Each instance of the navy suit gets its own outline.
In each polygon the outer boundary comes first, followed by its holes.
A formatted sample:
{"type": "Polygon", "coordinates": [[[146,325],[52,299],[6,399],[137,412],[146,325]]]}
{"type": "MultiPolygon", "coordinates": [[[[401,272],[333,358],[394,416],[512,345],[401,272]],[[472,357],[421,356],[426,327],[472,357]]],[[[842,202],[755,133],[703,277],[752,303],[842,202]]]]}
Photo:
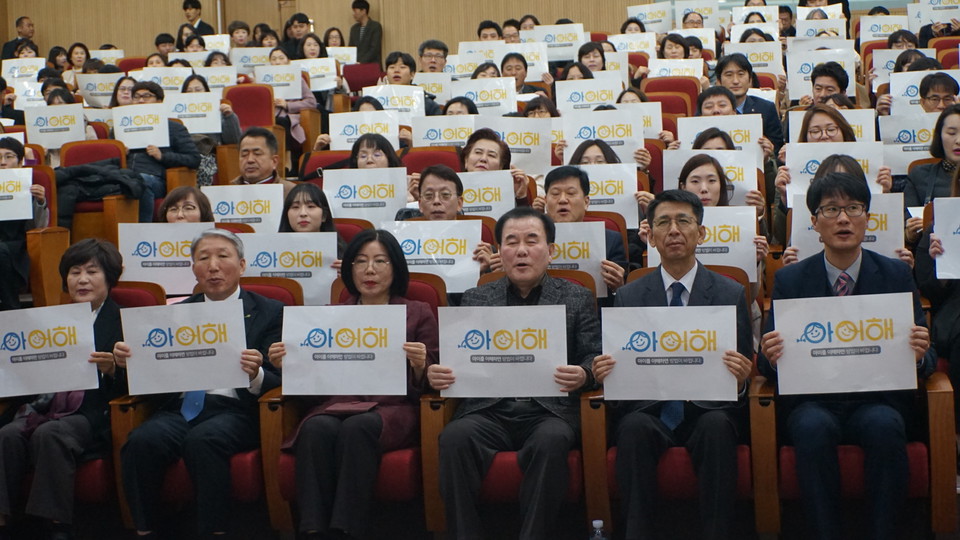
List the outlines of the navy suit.
{"type": "MultiPolygon", "coordinates": [[[[911,406],[915,398],[915,391],[874,392],[778,397],[786,424],[786,431],[796,450],[798,479],[809,521],[817,537],[828,539],[840,538],[840,473],[836,447],[840,444],[857,444],[863,448],[865,455],[865,478],[870,516],[867,536],[876,539],[896,538],[896,517],[905,500],[908,477],[906,424],[912,419],[911,406]]],[[[914,312],[916,325],[926,325],[910,269],[905,263],[863,249],[861,267],[852,295],[914,292],[914,312]]],[[[828,281],[824,256],[823,252],[777,271],[772,299],[825,297],[833,295],[833,285],[828,281]]],[[[935,365],[935,352],[931,348],[917,366],[919,376],[929,375],[935,365]]],[[[769,378],[776,379],[776,371],[762,354],[758,362],[759,371],[769,378]]],[[[772,330],[775,317],[768,318],[768,331],[772,330]]]]}
{"type": "Polygon", "coordinates": [[[763,118],[763,133],[774,145],[773,155],[776,156],[784,142],[783,127],[775,105],[770,101],[754,96],[747,95],[742,108],[742,114],[760,113],[763,118]]]}
{"type": "MultiPolygon", "coordinates": [[[[610,404],[618,419],[614,430],[617,447],[616,477],[620,492],[627,540],[653,537],[657,494],[657,465],[662,454],[671,446],[686,446],[690,452],[698,478],[704,538],[729,538],[736,495],[737,467],[736,448],[745,415],[746,392],[742,392],[738,402],[686,402],[684,408],[684,420],[672,431],[660,419],[660,402],[646,400],[610,404]]],[[[754,353],[749,311],[743,285],[709,270],[699,263],[687,306],[736,305],[737,351],[751,360],[754,353]]],[[[616,297],[615,307],[668,306],[660,267],[655,271],[620,288],[616,297]]]]}

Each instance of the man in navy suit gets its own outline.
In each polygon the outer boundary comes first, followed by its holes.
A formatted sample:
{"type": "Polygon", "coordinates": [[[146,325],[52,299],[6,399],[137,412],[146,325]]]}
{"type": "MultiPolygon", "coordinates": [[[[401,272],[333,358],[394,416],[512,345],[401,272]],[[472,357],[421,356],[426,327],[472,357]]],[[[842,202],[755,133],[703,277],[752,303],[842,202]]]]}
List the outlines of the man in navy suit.
{"type": "MultiPolygon", "coordinates": [[[[637,306],[736,305],[737,318],[737,350],[726,350],[722,361],[737,380],[739,393],[737,402],[673,401],[637,401],[612,404],[617,420],[615,432],[617,448],[616,477],[620,492],[627,540],[655,537],[654,527],[657,495],[657,465],[662,454],[671,446],[686,446],[690,452],[698,478],[704,539],[729,539],[736,497],[737,465],[736,445],[744,432],[747,380],[752,368],[753,346],[749,312],[744,287],[736,282],[706,269],[696,258],[696,247],[704,241],[703,206],[695,194],[681,190],[669,190],[658,194],[647,210],[647,218],[652,225],[648,243],[659,251],[662,262],[657,270],[621,288],[615,300],[615,307],[637,306]]],[[[611,374],[616,362],[609,354],[596,357],[593,366],[595,376],[600,383],[611,374]]]]}
{"type": "Polygon", "coordinates": [[[2,59],[13,59],[15,50],[20,41],[25,40],[32,40],[35,32],[34,24],[30,18],[26,16],[20,16],[15,22],[17,36],[12,40],[3,44],[2,51],[2,59]]]}
{"type": "Polygon", "coordinates": [[[203,36],[217,34],[212,26],[200,19],[202,11],[202,6],[200,0],[184,0],[182,7],[188,23],[192,25],[198,35],[203,36]]]}
{"type": "MultiPolygon", "coordinates": [[[[216,389],[162,396],[158,412],[132,431],[121,451],[122,478],[126,497],[139,535],[155,536],[159,523],[158,508],[164,477],[168,467],[182,456],[195,486],[199,527],[202,534],[223,533],[228,528],[230,504],[230,458],[237,453],[252,450],[258,446],[258,397],[279,384],[279,373],[269,362],[264,363],[270,344],[281,340],[283,305],[279,302],[239,288],[239,280],[245,268],[242,241],[234,234],[221,229],[210,229],[197,236],[191,247],[193,270],[201,292],[187,299],[184,303],[231,300],[241,300],[243,308],[247,348],[242,352],[238,367],[249,375],[250,383],[247,388],[216,389]]],[[[132,352],[126,343],[120,342],[113,348],[119,366],[124,367],[132,352]]]]}
{"type": "Polygon", "coordinates": [[[720,58],[715,69],[718,84],[731,90],[737,100],[735,104],[738,114],[748,114],[757,113],[762,115],[763,121],[763,133],[774,145],[773,155],[776,156],[784,142],[783,129],[775,104],[767,100],[753,96],[747,95],[748,89],[753,87],[754,72],[751,64],[743,53],[736,53],[720,58]]]}
{"type": "MultiPolygon", "coordinates": [[[[797,475],[809,522],[817,538],[834,539],[841,537],[840,508],[840,473],[836,446],[842,443],[859,445],[865,452],[865,479],[869,513],[867,537],[875,539],[897,538],[896,519],[905,499],[908,479],[907,444],[907,424],[913,418],[911,406],[915,399],[915,391],[871,392],[785,396],[778,398],[786,419],[785,432],[796,449],[797,475]]],[[[830,173],[810,186],[806,197],[813,225],[825,245],[822,252],[777,271],[772,299],[818,297],[905,292],[914,293],[914,326],[911,330],[910,344],[916,354],[903,362],[915,362],[918,375],[922,377],[932,372],[935,362],[911,270],[906,264],[862,248],[869,215],[870,191],[864,182],[846,173],[830,173]]],[[[783,357],[784,337],[772,327],[775,320],[771,309],[767,332],[762,339],[758,368],[767,378],[777,378],[777,362],[783,357]]]]}

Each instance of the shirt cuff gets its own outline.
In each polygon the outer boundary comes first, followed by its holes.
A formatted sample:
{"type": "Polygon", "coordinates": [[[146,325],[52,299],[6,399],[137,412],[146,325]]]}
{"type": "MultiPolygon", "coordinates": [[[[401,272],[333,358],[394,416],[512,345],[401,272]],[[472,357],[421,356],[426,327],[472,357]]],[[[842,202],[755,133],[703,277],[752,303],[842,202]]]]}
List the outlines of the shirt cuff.
{"type": "Polygon", "coordinates": [[[249,385],[248,390],[251,394],[258,395],[260,393],[264,378],[264,371],[262,367],[260,367],[257,374],[253,380],[251,380],[249,385]]]}

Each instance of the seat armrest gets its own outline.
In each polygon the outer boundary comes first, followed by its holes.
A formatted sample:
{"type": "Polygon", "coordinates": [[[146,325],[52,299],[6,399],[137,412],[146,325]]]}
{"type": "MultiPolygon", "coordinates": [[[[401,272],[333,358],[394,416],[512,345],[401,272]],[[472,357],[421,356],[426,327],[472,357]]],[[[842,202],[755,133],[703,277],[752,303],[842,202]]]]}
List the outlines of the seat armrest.
{"type": "Polygon", "coordinates": [[[120,503],[121,517],[126,528],[133,528],[133,520],[125,497],[122,476],[121,450],[131,432],[148,418],[153,412],[155,407],[153,402],[146,396],[127,395],[110,401],[111,417],[111,428],[113,461],[117,492],[120,503]]]}
{"type": "Polygon", "coordinates": [[[260,410],[260,432],[263,474],[265,483],[265,491],[271,523],[274,528],[283,531],[292,530],[292,516],[289,505],[283,500],[279,485],[279,463],[282,445],[287,436],[293,431],[300,419],[299,410],[294,399],[288,399],[282,392],[282,387],[277,387],[265,393],[259,398],[260,410]]]}
{"type": "Polygon", "coordinates": [[[435,393],[423,394],[420,399],[421,435],[421,453],[423,477],[424,499],[424,505],[427,530],[433,532],[441,532],[445,530],[445,524],[444,505],[440,495],[439,480],[439,437],[445,425],[451,420],[459,400],[444,398],[435,393]]]}
{"type": "Polygon", "coordinates": [[[957,519],[957,508],[955,476],[957,471],[956,456],[956,431],[953,390],[949,379],[945,373],[935,372],[925,381],[924,386],[926,393],[929,433],[931,508],[931,518],[933,532],[955,532],[957,519]]]}
{"type": "Polygon", "coordinates": [[[188,186],[197,187],[197,170],[184,167],[174,167],[166,169],[166,180],[167,194],[179,187],[188,186]]]}
{"type": "Polygon", "coordinates": [[[762,534],[778,534],[780,529],[780,511],[778,473],[778,449],[776,434],[775,384],[762,376],[752,378],[749,391],[750,415],[750,432],[754,497],[755,503],[755,516],[757,531],[762,534]]]}
{"type": "Polygon", "coordinates": [[[30,261],[30,288],[35,307],[56,305],[60,304],[60,297],[62,290],[62,282],[58,269],[60,259],[70,244],[70,231],[62,227],[47,227],[26,231],[27,250],[30,261]]]}
{"type": "Polygon", "coordinates": [[[607,467],[607,409],[602,390],[581,393],[580,399],[581,425],[581,437],[587,513],[592,519],[601,519],[612,529],[613,522],[611,514],[607,467]]]}

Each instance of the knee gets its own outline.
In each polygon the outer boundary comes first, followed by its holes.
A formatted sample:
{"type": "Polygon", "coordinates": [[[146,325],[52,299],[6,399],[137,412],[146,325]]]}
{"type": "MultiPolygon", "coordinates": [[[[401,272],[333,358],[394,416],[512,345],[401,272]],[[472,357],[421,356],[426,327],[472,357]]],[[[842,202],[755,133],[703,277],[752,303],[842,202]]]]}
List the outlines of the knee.
{"type": "Polygon", "coordinates": [[[316,415],[304,421],[300,429],[298,436],[298,441],[327,441],[336,440],[340,432],[342,423],[340,419],[327,415],[316,415]]]}
{"type": "Polygon", "coordinates": [[[706,437],[712,440],[731,440],[736,441],[737,433],[735,423],[726,411],[718,410],[712,410],[700,416],[697,422],[696,428],[706,437]]]}
{"type": "Polygon", "coordinates": [[[838,445],[839,433],[836,420],[831,413],[817,406],[806,406],[802,405],[791,413],[788,419],[787,426],[794,446],[801,448],[819,449],[838,445]]]}
{"type": "Polygon", "coordinates": [[[886,447],[891,448],[903,447],[906,443],[906,434],[905,423],[900,413],[888,406],[876,406],[863,413],[859,420],[860,444],[865,447],[876,448],[886,447]]]}
{"type": "Polygon", "coordinates": [[[218,441],[213,437],[202,434],[197,434],[197,430],[191,430],[184,439],[182,454],[184,460],[189,464],[201,456],[205,457],[214,454],[219,453],[218,448],[218,441]]]}
{"type": "Polygon", "coordinates": [[[31,445],[36,448],[44,448],[56,445],[62,445],[65,441],[66,433],[61,429],[60,422],[53,420],[44,423],[37,427],[30,438],[31,445]]]}
{"type": "Polygon", "coordinates": [[[458,420],[454,420],[444,427],[439,437],[439,444],[441,455],[452,455],[457,454],[469,448],[472,440],[476,435],[468,424],[458,420]]]}
{"type": "Polygon", "coordinates": [[[623,416],[620,420],[617,427],[617,447],[645,444],[650,440],[651,436],[659,431],[657,420],[653,415],[640,411],[634,411],[623,416]]]}
{"type": "Polygon", "coordinates": [[[558,422],[554,423],[547,429],[541,429],[527,440],[525,446],[528,447],[533,455],[555,459],[566,460],[568,453],[573,447],[576,440],[575,434],[570,427],[558,420],[558,422]]]}
{"type": "Polygon", "coordinates": [[[341,429],[340,439],[344,440],[373,439],[378,439],[381,431],[381,423],[379,417],[376,413],[351,416],[342,422],[341,429]]]}

